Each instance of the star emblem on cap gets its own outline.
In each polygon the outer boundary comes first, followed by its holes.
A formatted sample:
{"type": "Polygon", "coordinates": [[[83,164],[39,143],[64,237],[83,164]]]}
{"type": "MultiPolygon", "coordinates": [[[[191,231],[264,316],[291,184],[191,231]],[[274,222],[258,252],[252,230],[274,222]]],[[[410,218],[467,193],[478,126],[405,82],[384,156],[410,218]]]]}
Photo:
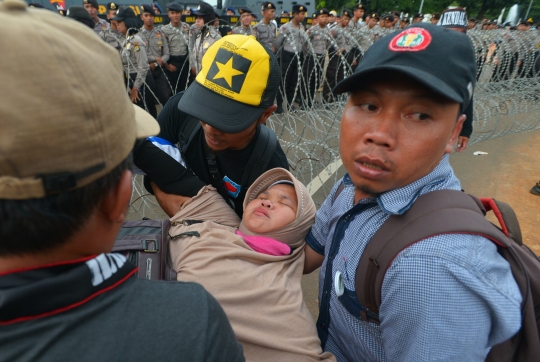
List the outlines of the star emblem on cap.
{"type": "Polygon", "coordinates": [[[233,59],[232,57],[224,64],[217,61],[216,62],[217,67],[218,65],[219,70],[217,74],[213,77],[213,81],[214,80],[222,78],[226,81],[230,88],[231,86],[232,88],[232,77],[243,74],[245,73],[233,68],[233,59]]]}

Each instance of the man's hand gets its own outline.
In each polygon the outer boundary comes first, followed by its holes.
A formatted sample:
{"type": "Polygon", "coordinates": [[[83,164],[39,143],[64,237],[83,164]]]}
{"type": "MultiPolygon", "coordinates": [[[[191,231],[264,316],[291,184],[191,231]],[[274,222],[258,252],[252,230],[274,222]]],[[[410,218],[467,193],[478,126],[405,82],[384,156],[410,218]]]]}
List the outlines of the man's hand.
{"type": "Polygon", "coordinates": [[[156,57],[156,61],[157,61],[159,65],[163,67],[165,63],[164,62],[161,58],[162,57],[156,57]]]}
{"type": "Polygon", "coordinates": [[[462,152],[467,146],[469,139],[468,137],[463,136],[459,136],[457,144],[456,152],[462,152]]]}
{"type": "Polygon", "coordinates": [[[140,98],[138,95],[138,89],[136,88],[132,88],[130,92],[130,98],[133,103],[137,103],[136,102],[141,99],[140,98]]]}
{"type": "Polygon", "coordinates": [[[196,75],[196,68],[194,67],[191,68],[191,73],[194,75],[196,75]]]}
{"type": "Polygon", "coordinates": [[[155,68],[154,62],[150,62],[152,63],[149,63],[150,69],[152,71],[154,71],[156,67],[155,68]]]}
{"type": "Polygon", "coordinates": [[[358,63],[356,59],[355,58],[352,64],[354,66],[356,66],[358,63]]]}
{"type": "Polygon", "coordinates": [[[166,64],[165,66],[168,71],[172,72],[176,72],[177,70],[177,69],[174,65],[169,63],[170,64],[166,64]]]}
{"type": "Polygon", "coordinates": [[[181,208],[184,203],[191,198],[183,196],[178,195],[168,194],[162,191],[154,182],[150,182],[152,188],[157,201],[160,206],[166,214],[170,217],[174,216],[181,208]]]}

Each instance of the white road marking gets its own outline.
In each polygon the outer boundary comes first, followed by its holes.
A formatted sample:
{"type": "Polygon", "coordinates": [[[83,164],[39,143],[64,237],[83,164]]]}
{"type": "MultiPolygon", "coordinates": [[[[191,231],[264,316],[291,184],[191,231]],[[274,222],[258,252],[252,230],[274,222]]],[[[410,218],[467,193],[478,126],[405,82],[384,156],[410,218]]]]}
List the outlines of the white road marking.
{"type": "Polygon", "coordinates": [[[329,179],[337,172],[342,165],[342,161],[341,158],[336,158],[338,159],[330,164],[319,173],[319,175],[315,176],[312,180],[307,186],[307,189],[312,197],[323,185],[329,179]]]}

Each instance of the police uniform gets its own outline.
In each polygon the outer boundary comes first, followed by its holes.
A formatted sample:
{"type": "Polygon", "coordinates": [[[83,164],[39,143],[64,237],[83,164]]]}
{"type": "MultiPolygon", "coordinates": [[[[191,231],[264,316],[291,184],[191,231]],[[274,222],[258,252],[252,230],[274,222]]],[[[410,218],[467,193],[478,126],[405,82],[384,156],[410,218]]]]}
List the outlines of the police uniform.
{"type": "Polygon", "coordinates": [[[129,89],[137,88],[140,99],[135,103],[140,107],[147,110],[152,116],[156,117],[157,115],[153,98],[149,93],[150,84],[145,85],[149,69],[145,44],[140,36],[137,34],[126,38],[122,45],[121,55],[124,71],[126,75],[126,82],[129,89]]]}
{"type": "MultiPolygon", "coordinates": [[[[253,26],[252,30],[253,34],[258,41],[264,46],[269,49],[273,49],[272,48],[276,39],[277,28],[275,24],[271,22],[268,24],[264,24],[264,17],[259,23],[253,26]]],[[[276,9],[275,5],[270,2],[264,2],[262,6],[262,11],[267,10],[276,9]]]]}
{"type": "Polygon", "coordinates": [[[195,74],[194,75],[190,73],[190,83],[195,79],[195,75],[197,74],[199,73],[202,67],[202,59],[207,50],[211,45],[222,37],[212,24],[214,23],[208,19],[214,19],[215,17],[214,9],[211,5],[201,1],[197,10],[193,11],[193,15],[205,18],[205,25],[202,29],[198,29],[195,24],[190,28],[189,45],[189,50],[190,54],[189,56],[190,68],[195,69],[195,74]]]}
{"type": "MultiPolygon", "coordinates": [[[[307,40],[304,44],[304,56],[305,54],[304,70],[303,74],[306,78],[304,83],[306,84],[303,95],[305,106],[311,106],[316,94],[316,90],[320,87],[322,80],[324,63],[327,50],[331,47],[331,35],[330,31],[327,27],[321,28],[319,24],[317,24],[306,31],[307,40]]],[[[317,14],[321,15],[324,14],[328,15],[329,13],[327,9],[320,9],[317,14]]]]}
{"type": "MultiPolygon", "coordinates": [[[[177,28],[170,23],[162,27],[161,30],[165,35],[168,42],[169,51],[170,55],[168,63],[174,65],[177,69],[174,73],[166,69],[166,73],[172,88],[172,93],[175,94],[183,90],[187,87],[187,83],[189,71],[188,53],[189,37],[189,26],[185,23],[180,22],[180,24],[177,28]]],[[[182,7],[177,3],[171,3],[166,5],[168,10],[182,12],[182,7]]]]}
{"type": "Polygon", "coordinates": [[[217,30],[212,26],[205,26],[208,28],[203,32],[196,28],[189,30],[191,31],[190,38],[190,67],[195,69],[196,74],[198,74],[202,67],[202,59],[208,48],[215,42],[221,38],[221,36],[217,30]]]}
{"type": "MultiPolygon", "coordinates": [[[[298,28],[294,24],[292,20],[279,27],[278,35],[275,41],[274,46],[280,62],[282,82],[277,96],[278,106],[281,110],[283,106],[283,95],[285,95],[289,107],[292,105],[295,92],[299,79],[298,65],[303,63],[302,45],[305,39],[305,33],[304,24],[300,23],[298,28]]],[[[302,5],[293,5],[293,13],[304,12],[308,9],[302,5]]]]}
{"type": "MultiPolygon", "coordinates": [[[[99,33],[103,30],[110,28],[110,24],[105,20],[100,18],[98,18],[98,20],[95,24],[94,28],[93,28],[95,33],[99,35],[99,33]]],[[[83,5],[88,4],[92,5],[94,8],[99,9],[99,6],[96,0],[83,0],[83,5]]]]}
{"type": "Polygon", "coordinates": [[[100,37],[107,43],[117,50],[121,56],[123,44],[125,40],[125,38],[123,34],[116,30],[111,28],[107,28],[109,29],[102,30],[99,34],[100,37]]]}
{"type": "MultiPolygon", "coordinates": [[[[336,84],[344,78],[345,64],[347,64],[347,58],[348,52],[352,49],[351,42],[352,35],[350,33],[351,27],[342,27],[341,24],[330,30],[331,35],[334,40],[329,52],[329,59],[326,71],[326,81],[324,82],[323,93],[323,98],[328,102],[334,101],[334,98],[332,94],[332,90],[336,84]]],[[[351,16],[351,12],[345,9],[342,14],[350,18],[351,16]]]]}
{"type": "MultiPolygon", "coordinates": [[[[155,95],[162,106],[167,102],[171,95],[171,88],[165,72],[165,68],[162,68],[156,60],[157,57],[160,57],[164,63],[168,62],[170,56],[168,42],[164,32],[156,28],[148,30],[143,27],[139,34],[146,46],[148,62],[154,64],[154,70],[150,71],[155,83],[155,95]]],[[[155,13],[153,9],[150,5],[142,5],[142,13],[147,12],[155,16],[155,13]]]]}
{"type": "MultiPolygon", "coordinates": [[[[248,27],[244,27],[242,23],[242,20],[240,20],[240,25],[232,28],[231,33],[231,34],[250,35],[254,35],[253,32],[253,27],[249,23],[248,27]]],[[[241,16],[246,13],[251,15],[252,16],[253,16],[250,10],[246,8],[241,8],[238,10],[240,15],[241,16]]]]}

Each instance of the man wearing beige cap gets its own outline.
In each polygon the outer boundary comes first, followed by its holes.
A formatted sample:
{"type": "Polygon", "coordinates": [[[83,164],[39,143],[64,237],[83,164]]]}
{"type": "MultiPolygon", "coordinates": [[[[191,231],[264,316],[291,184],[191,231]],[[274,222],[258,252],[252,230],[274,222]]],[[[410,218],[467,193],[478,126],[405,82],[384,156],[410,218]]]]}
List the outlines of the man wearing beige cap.
{"type": "Polygon", "coordinates": [[[118,53],[83,25],[50,12],[31,9],[21,0],[0,1],[0,32],[5,35],[0,40],[3,55],[0,59],[2,87],[0,93],[0,237],[0,359],[4,361],[166,361],[175,360],[198,361],[243,361],[242,350],[220,306],[201,286],[193,283],[156,283],[132,277],[137,270],[123,255],[109,253],[124,219],[131,194],[131,151],[136,139],[159,133],[159,127],[152,117],[131,103],[124,89],[122,66],[118,59],[118,53]],[[9,67],[20,59],[40,59],[42,67],[23,69],[9,67]],[[51,84],[59,91],[51,91],[51,84]]]}

